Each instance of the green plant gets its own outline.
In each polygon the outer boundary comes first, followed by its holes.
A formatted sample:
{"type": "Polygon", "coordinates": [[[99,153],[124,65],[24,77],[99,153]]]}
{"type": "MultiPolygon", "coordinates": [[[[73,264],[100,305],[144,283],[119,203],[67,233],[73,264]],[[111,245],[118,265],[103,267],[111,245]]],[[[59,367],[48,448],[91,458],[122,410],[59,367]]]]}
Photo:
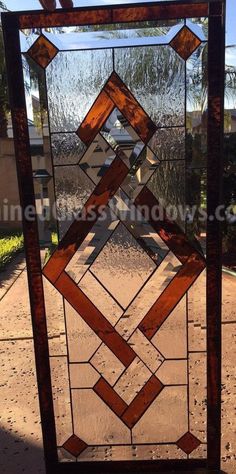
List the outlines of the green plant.
{"type": "Polygon", "coordinates": [[[18,252],[23,249],[24,244],[23,240],[23,236],[22,233],[11,235],[2,233],[0,236],[0,271],[4,269],[7,263],[9,263],[15,255],[18,252]]]}
{"type": "Polygon", "coordinates": [[[46,249],[44,260],[44,264],[46,264],[49,259],[54,251],[56,247],[58,244],[58,236],[56,232],[52,232],[51,237],[52,242],[51,246],[46,249]]]}

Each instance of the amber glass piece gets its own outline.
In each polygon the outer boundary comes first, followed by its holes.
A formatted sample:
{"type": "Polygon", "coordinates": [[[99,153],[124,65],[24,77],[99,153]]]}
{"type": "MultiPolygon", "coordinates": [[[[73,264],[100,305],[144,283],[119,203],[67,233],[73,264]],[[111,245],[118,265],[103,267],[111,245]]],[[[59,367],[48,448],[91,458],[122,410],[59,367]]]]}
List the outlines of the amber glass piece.
{"type": "Polygon", "coordinates": [[[104,206],[106,206],[108,202],[113,196],[125,178],[128,172],[128,169],[122,160],[116,158],[111,165],[106,173],[100,181],[93,193],[86,203],[82,211],[82,218],[74,221],[65,235],[59,244],[59,245],[43,269],[43,273],[50,281],[54,283],[62,271],[67,265],[101,214],[104,206]],[[93,211],[93,216],[91,217],[90,211],[93,211]]]}
{"type": "Polygon", "coordinates": [[[172,40],[170,44],[175,51],[186,61],[201,43],[200,39],[196,36],[195,35],[188,27],[184,26],[172,40]]]}
{"type": "Polygon", "coordinates": [[[146,410],[152,403],[163,388],[162,384],[157,377],[153,375],[148,381],[135,398],[131,403],[127,409],[122,416],[122,420],[131,428],[134,426],[144,413],[146,410]]]}
{"type": "Polygon", "coordinates": [[[132,126],[141,139],[146,143],[151,139],[156,130],[156,126],[155,125],[146,113],[141,107],[135,98],[117,74],[114,72],[104,88],[106,92],[114,102],[122,113],[132,126]]]}
{"type": "Polygon", "coordinates": [[[163,5],[142,7],[137,5],[133,7],[125,8],[115,8],[113,11],[113,20],[117,22],[141,21],[152,20],[186,18],[207,16],[208,12],[208,7],[207,3],[203,4],[190,4],[186,2],[186,4],[175,5],[167,4],[163,5]]]}
{"type": "Polygon", "coordinates": [[[64,272],[63,272],[56,283],[56,287],[84,320],[99,337],[111,350],[124,365],[126,368],[133,361],[136,355],[132,348],[127,343],[116,331],[114,328],[90,300],[80,289],[72,279],[64,272]]]}
{"type": "Polygon", "coordinates": [[[82,123],[77,131],[77,134],[79,137],[87,146],[91,144],[94,139],[111,113],[114,107],[114,104],[110,98],[106,93],[107,92],[102,91],[99,95],[95,102],[82,123]]]}
{"type": "Polygon", "coordinates": [[[74,11],[66,12],[62,12],[58,11],[45,15],[45,13],[40,13],[26,14],[20,15],[20,21],[19,19],[20,28],[22,29],[46,27],[63,27],[84,25],[97,24],[112,23],[111,16],[111,10],[107,9],[79,10],[74,9],[74,11]]]}
{"type": "Polygon", "coordinates": [[[106,404],[120,417],[124,412],[127,407],[127,405],[125,402],[102,377],[100,379],[94,387],[93,389],[106,404]]]}
{"type": "Polygon", "coordinates": [[[189,454],[197,448],[201,443],[196,437],[189,432],[188,432],[182,436],[177,442],[177,446],[183,450],[186,454],[189,454]]]}
{"type": "Polygon", "coordinates": [[[146,186],[143,189],[135,200],[135,205],[142,206],[146,205],[150,212],[150,223],[155,231],[156,231],[170,249],[180,261],[181,263],[185,263],[193,252],[193,248],[191,244],[188,240],[186,236],[180,228],[175,222],[170,220],[167,216],[165,211],[150,190],[146,186]],[[156,205],[160,211],[158,219],[153,219],[151,212],[156,205]]]}
{"type": "Polygon", "coordinates": [[[43,35],[41,35],[35,42],[28,51],[27,54],[39,65],[43,68],[46,68],[54,57],[55,57],[58,52],[58,49],[43,35]]]}
{"type": "Polygon", "coordinates": [[[63,444],[63,448],[68,451],[68,452],[74,456],[78,456],[80,454],[87,448],[87,444],[75,435],[73,435],[63,444]]]}
{"type": "Polygon", "coordinates": [[[160,392],[162,391],[163,385],[156,376],[153,375],[147,382],[139,392],[131,403],[128,406],[125,402],[109,384],[102,378],[100,379],[94,387],[94,390],[100,397],[122,420],[129,428],[132,428],[142,416],[146,410],[151,404],[160,392]]]}
{"type": "Polygon", "coordinates": [[[123,22],[153,20],[186,18],[199,17],[203,17],[208,15],[208,3],[190,4],[186,2],[185,4],[175,5],[167,4],[155,6],[141,7],[137,5],[133,7],[99,9],[99,8],[87,11],[74,9],[74,11],[64,12],[57,11],[46,15],[44,13],[30,14],[21,14],[19,20],[19,26],[21,29],[28,28],[46,27],[69,26],[87,25],[123,22]]]}
{"type": "Polygon", "coordinates": [[[138,327],[149,340],[154,336],[158,329],[165,320],[193,283],[197,278],[205,266],[203,259],[195,253],[193,253],[185,264],[180,270],[160,296],[146,315],[138,327]]]}

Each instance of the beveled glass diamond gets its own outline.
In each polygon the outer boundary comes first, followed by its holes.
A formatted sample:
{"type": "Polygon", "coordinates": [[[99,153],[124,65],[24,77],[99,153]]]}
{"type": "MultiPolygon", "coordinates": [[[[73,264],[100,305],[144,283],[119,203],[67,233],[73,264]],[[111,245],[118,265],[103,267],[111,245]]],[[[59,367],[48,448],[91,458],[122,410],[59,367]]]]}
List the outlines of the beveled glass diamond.
{"type": "Polygon", "coordinates": [[[132,166],[140,154],[143,149],[145,145],[129,123],[117,108],[115,108],[104,125],[101,130],[102,135],[117,153],[120,150],[125,154],[128,159],[127,164],[128,167],[132,166]]]}

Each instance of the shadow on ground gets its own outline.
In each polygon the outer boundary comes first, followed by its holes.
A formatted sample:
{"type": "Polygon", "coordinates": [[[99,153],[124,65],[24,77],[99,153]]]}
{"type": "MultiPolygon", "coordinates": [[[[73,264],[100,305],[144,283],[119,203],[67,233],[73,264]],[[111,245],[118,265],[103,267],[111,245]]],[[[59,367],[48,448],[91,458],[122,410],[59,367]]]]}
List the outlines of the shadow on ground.
{"type": "Polygon", "coordinates": [[[32,444],[27,440],[22,437],[18,437],[11,434],[8,430],[0,429],[0,444],[1,448],[0,465],[0,470],[1,474],[21,474],[19,473],[32,474],[45,473],[45,470],[43,456],[43,450],[39,447],[32,444]]]}

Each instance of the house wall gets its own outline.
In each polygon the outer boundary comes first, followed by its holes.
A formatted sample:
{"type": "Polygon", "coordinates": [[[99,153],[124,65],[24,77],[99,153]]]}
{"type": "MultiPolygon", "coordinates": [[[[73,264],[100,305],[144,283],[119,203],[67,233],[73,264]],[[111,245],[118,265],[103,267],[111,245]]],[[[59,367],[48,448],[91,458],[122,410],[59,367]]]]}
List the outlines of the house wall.
{"type": "Polygon", "coordinates": [[[0,229],[21,229],[21,222],[16,219],[12,221],[9,214],[10,214],[9,210],[10,206],[19,206],[19,197],[17,177],[16,168],[13,138],[1,138],[0,141],[0,229]]]}

